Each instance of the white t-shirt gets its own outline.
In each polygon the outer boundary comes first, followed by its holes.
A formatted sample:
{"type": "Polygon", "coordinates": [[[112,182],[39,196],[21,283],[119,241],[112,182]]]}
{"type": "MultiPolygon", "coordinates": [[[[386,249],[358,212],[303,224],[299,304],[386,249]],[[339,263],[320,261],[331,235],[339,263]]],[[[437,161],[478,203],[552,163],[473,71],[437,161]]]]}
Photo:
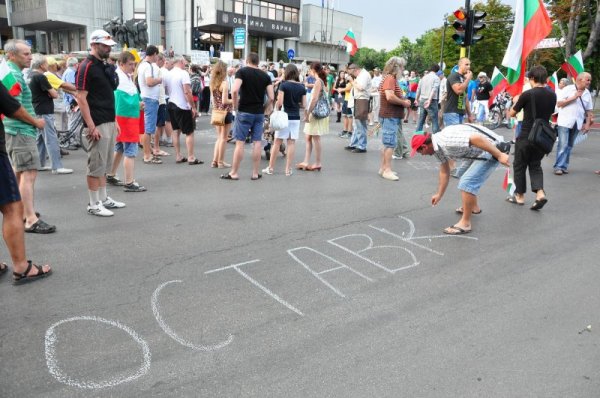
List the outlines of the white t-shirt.
{"type": "Polygon", "coordinates": [[[119,84],[117,89],[125,92],[130,95],[135,95],[137,92],[137,88],[134,83],[131,77],[127,74],[119,67],[117,67],[116,72],[118,76],[119,80],[119,84]]]}
{"type": "Polygon", "coordinates": [[[369,72],[364,69],[361,69],[353,84],[354,96],[355,99],[370,99],[371,81],[371,77],[369,72]]]}
{"type": "MultiPolygon", "coordinates": [[[[558,113],[557,124],[562,127],[571,128],[577,123],[577,130],[581,130],[586,116],[586,110],[593,110],[593,105],[590,92],[586,89],[581,97],[565,106],[558,108],[558,113]]],[[[572,97],[576,94],[577,88],[575,84],[564,87],[557,95],[557,101],[561,101],[572,97]]]]}
{"type": "Polygon", "coordinates": [[[181,109],[190,110],[191,108],[186,99],[183,89],[183,84],[191,85],[189,73],[176,66],[168,73],[164,81],[166,93],[169,97],[169,101],[173,103],[181,109]]]}
{"type": "MultiPolygon", "coordinates": [[[[164,83],[168,76],[170,71],[165,67],[161,67],[163,68],[160,68],[160,75],[163,80],[163,83],[160,85],[161,89],[161,96],[164,96],[164,99],[168,99],[169,97],[166,92],[165,87],[165,83],[164,83]]],[[[160,102],[160,96],[159,98],[159,103],[163,103],[164,102],[160,102]]]]}
{"type": "Polygon", "coordinates": [[[142,98],[149,98],[159,100],[160,92],[160,85],[156,85],[150,88],[146,83],[146,78],[150,77],[159,78],[159,69],[156,64],[152,64],[145,60],[140,63],[138,70],[138,82],[142,98]]]}
{"type": "Polygon", "coordinates": [[[379,96],[379,86],[382,80],[382,76],[380,74],[379,76],[375,76],[372,78],[371,85],[371,96],[379,96]]]}

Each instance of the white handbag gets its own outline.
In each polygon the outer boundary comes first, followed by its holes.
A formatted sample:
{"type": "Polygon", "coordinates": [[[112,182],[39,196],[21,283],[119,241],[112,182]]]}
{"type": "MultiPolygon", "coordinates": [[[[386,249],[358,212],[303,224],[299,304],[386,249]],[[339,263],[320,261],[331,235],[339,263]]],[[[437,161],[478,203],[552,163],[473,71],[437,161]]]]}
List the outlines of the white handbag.
{"type": "Polygon", "coordinates": [[[288,126],[288,114],[283,111],[274,110],[272,113],[269,120],[271,129],[276,130],[282,130],[287,128],[288,126]]]}

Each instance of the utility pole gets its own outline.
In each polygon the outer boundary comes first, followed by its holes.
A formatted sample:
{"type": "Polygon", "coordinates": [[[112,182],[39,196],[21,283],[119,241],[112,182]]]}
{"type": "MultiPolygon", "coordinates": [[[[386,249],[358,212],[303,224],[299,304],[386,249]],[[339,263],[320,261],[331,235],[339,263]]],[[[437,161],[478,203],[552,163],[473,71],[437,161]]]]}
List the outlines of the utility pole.
{"type": "Polygon", "coordinates": [[[445,37],[446,33],[446,29],[448,25],[448,21],[447,20],[448,14],[445,14],[444,17],[444,25],[442,37],[441,47],[440,64],[439,62],[440,68],[441,68],[443,64],[444,54],[445,37]]]}
{"type": "MultiPolygon", "coordinates": [[[[470,11],[470,0],[465,0],[465,10],[467,14],[468,15],[470,11]]],[[[461,45],[460,52],[460,57],[458,58],[462,58],[466,56],[466,47],[462,47],[461,45]]]]}

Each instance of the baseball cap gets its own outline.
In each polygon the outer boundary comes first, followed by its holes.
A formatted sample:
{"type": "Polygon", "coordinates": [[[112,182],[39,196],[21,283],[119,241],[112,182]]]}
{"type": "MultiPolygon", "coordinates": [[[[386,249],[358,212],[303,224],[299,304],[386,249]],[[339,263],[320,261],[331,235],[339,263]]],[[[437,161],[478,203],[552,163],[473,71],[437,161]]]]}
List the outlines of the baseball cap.
{"type": "Polygon", "coordinates": [[[103,30],[97,30],[93,32],[92,33],[90,37],[90,44],[94,44],[97,43],[106,45],[111,46],[113,46],[117,44],[112,38],[112,36],[107,32],[103,30]]]}
{"type": "Polygon", "coordinates": [[[422,131],[418,131],[416,132],[415,132],[413,137],[411,141],[411,145],[412,149],[409,157],[413,157],[417,151],[425,142],[430,136],[431,135],[422,131]]]}
{"type": "Polygon", "coordinates": [[[485,77],[487,78],[487,74],[485,72],[481,72],[478,74],[478,78],[485,77]]]}

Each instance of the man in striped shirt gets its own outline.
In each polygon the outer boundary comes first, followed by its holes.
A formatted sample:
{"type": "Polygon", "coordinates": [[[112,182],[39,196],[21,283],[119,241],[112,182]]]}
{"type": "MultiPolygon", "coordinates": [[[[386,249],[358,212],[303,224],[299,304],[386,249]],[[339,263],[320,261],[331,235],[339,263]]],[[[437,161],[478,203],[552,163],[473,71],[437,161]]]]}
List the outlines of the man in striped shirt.
{"type": "Polygon", "coordinates": [[[509,167],[509,155],[497,148],[496,144],[505,141],[502,137],[483,127],[466,124],[450,125],[436,134],[414,134],[411,143],[412,148],[411,157],[417,152],[423,155],[434,155],[441,163],[439,174],[438,191],[431,197],[431,203],[434,207],[439,203],[447,188],[450,175],[449,160],[468,159],[475,160],[459,180],[458,188],[461,192],[462,206],[455,211],[461,214],[461,219],[451,227],[444,229],[444,233],[451,235],[459,235],[471,232],[471,215],[482,213],[477,201],[478,193],[482,185],[496,168],[498,162],[509,167]]]}

